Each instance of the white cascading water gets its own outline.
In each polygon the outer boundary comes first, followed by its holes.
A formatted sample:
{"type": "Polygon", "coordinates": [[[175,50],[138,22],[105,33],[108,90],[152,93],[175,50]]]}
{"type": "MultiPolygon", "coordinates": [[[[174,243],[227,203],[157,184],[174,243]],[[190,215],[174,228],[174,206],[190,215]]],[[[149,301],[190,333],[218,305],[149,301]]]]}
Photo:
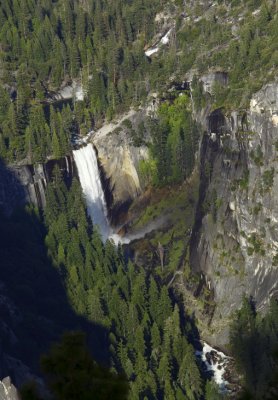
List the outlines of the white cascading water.
{"type": "Polygon", "coordinates": [[[232,359],[220,351],[216,350],[205,342],[203,342],[203,347],[202,351],[196,351],[195,353],[197,357],[201,358],[205,365],[208,372],[212,372],[212,378],[219,388],[220,393],[224,394],[229,392],[228,387],[229,383],[226,379],[226,374],[229,369],[229,364],[232,359]]]}
{"type": "Polygon", "coordinates": [[[107,208],[104,193],[102,187],[99,171],[96,154],[92,144],[89,143],[85,146],[73,151],[74,158],[77,168],[80,182],[85,198],[88,212],[94,224],[98,224],[103,241],[105,241],[112,233],[107,216],[107,208]]]}
{"type": "Polygon", "coordinates": [[[134,240],[144,237],[146,233],[148,233],[162,225],[162,221],[156,221],[145,229],[131,235],[126,235],[124,238],[115,232],[110,225],[108,219],[107,207],[101,181],[96,154],[91,142],[85,146],[73,151],[74,160],[77,167],[79,178],[83,193],[85,197],[88,212],[94,224],[98,224],[103,243],[108,239],[112,240],[116,245],[120,244],[127,244],[134,240]]]}

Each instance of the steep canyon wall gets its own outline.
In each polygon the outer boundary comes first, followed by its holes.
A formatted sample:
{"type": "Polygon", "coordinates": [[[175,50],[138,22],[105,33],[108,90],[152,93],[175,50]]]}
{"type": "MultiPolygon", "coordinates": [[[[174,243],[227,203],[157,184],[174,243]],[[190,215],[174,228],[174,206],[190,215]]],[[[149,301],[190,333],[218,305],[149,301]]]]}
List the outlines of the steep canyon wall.
{"type": "Polygon", "coordinates": [[[50,160],[44,164],[40,163],[32,165],[11,165],[7,166],[0,162],[0,206],[4,213],[8,215],[17,207],[25,204],[29,202],[40,208],[44,207],[46,202],[45,193],[47,183],[51,180],[55,166],[58,166],[61,172],[66,184],[70,183],[72,179],[76,174],[75,167],[73,161],[72,156],[67,156],[57,160],[50,160]]]}
{"type": "Polygon", "coordinates": [[[206,131],[203,137],[200,152],[201,187],[199,204],[197,210],[196,221],[192,236],[190,261],[193,272],[202,275],[203,283],[213,299],[210,316],[206,321],[210,326],[209,331],[205,333],[213,344],[224,345],[228,343],[229,322],[233,312],[240,308],[243,295],[252,296],[259,311],[265,311],[271,298],[278,295],[278,167],[278,84],[274,83],[265,86],[253,96],[248,112],[233,112],[229,115],[224,115],[221,110],[217,110],[205,117],[203,125],[206,131]]]}

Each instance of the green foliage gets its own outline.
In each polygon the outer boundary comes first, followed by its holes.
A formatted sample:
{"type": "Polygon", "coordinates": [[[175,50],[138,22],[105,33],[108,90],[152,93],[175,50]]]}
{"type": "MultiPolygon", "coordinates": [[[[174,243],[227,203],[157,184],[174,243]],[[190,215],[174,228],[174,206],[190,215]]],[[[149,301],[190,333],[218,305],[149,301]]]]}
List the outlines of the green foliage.
{"type": "Polygon", "coordinates": [[[243,190],[248,190],[249,180],[249,170],[247,170],[246,172],[245,170],[243,177],[238,181],[239,187],[243,190]]]}
{"type": "Polygon", "coordinates": [[[205,399],[208,400],[223,400],[224,398],[224,396],[219,393],[219,389],[216,384],[212,381],[208,381],[206,384],[205,391],[205,399]]]}
{"type": "Polygon", "coordinates": [[[128,129],[131,129],[132,127],[132,123],[129,119],[125,119],[122,123],[122,127],[123,126],[128,129]]]}
{"type": "Polygon", "coordinates": [[[1,154],[9,161],[20,160],[28,156],[29,163],[45,160],[47,156],[59,157],[67,152],[69,148],[70,131],[64,124],[66,115],[60,111],[56,114],[50,111],[50,120],[48,107],[44,106],[49,99],[49,93],[56,91],[62,86],[75,80],[81,82],[87,94],[85,101],[74,103],[71,110],[75,131],[82,135],[100,123],[105,116],[110,117],[146,97],[145,75],[149,73],[150,67],[144,54],[144,46],[155,34],[154,17],[166,0],[119,1],[108,1],[90,0],[85,3],[63,0],[38,2],[26,0],[18,1],[3,0],[0,6],[0,39],[1,43],[0,56],[1,71],[0,78],[0,116],[1,154]],[[10,103],[8,91],[16,87],[16,94],[10,103]]]}
{"type": "Polygon", "coordinates": [[[258,167],[263,165],[263,153],[260,145],[258,145],[255,152],[253,151],[255,150],[251,150],[250,155],[252,159],[258,167]]]}
{"type": "Polygon", "coordinates": [[[223,84],[216,80],[213,85],[212,88],[212,94],[214,102],[214,108],[221,108],[225,102],[226,99],[229,93],[229,89],[223,84]]]}
{"type": "MultiPolygon", "coordinates": [[[[1,258],[0,279],[5,285],[5,291],[1,291],[5,297],[5,303],[1,307],[1,322],[12,329],[17,329],[17,342],[16,346],[4,329],[0,331],[0,343],[4,346],[6,354],[11,354],[27,366],[36,374],[40,374],[38,363],[40,355],[45,352],[53,341],[57,341],[65,329],[73,329],[80,326],[80,318],[76,317],[69,303],[61,277],[56,268],[54,268],[48,256],[44,245],[45,229],[41,221],[40,212],[32,206],[28,206],[25,210],[17,209],[9,218],[5,217],[0,212],[0,250],[1,258]],[[22,317],[12,325],[10,309],[11,304],[16,313],[22,317]]],[[[99,344],[98,332],[93,330],[91,340],[99,344]]],[[[102,359],[103,348],[101,352],[101,358],[96,347],[95,355],[102,359]]],[[[1,178],[3,180],[3,171],[0,172],[1,178]]],[[[13,176],[13,185],[17,184],[13,176]]],[[[8,371],[2,373],[7,374],[12,373],[8,371]]],[[[3,371],[7,368],[3,364],[3,371]]]]}
{"type": "Polygon", "coordinates": [[[67,189],[56,170],[54,182],[49,185],[47,193],[47,205],[45,211],[45,220],[47,227],[46,243],[49,255],[60,272],[64,274],[68,296],[75,311],[95,323],[105,326],[109,330],[111,363],[118,372],[125,372],[130,382],[130,399],[142,399],[146,396],[150,399],[161,399],[170,393],[174,396],[178,393],[182,393],[192,399],[202,394],[202,382],[192,346],[187,342],[185,328],[180,322],[178,306],[173,307],[167,287],[158,283],[158,279],[152,276],[143,269],[139,269],[130,262],[125,263],[121,247],[116,248],[112,242],[102,243],[98,232],[87,218],[79,185],[75,180],[71,188],[67,189]]]}
{"type": "Polygon", "coordinates": [[[277,399],[277,374],[278,368],[277,359],[278,331],[277,320],[278,307],[276,299],[272,301],[268,312],[264,317],[255,311],[254,306],[250,300],[244,297],[242,308],[236,314],[231,327],[230,341],[232,354],[235,358],[238,371],[243,377],[244,393],[240,398],[244,399],[251,398],[255,400],[272,399],[277,399]]]}
{"type": "Polygon", "coordinates": [[[191,90],[194,103],[195,106],[198,111],[199,111],[205,106],[206,100],[205,95],[203,91],[203,87],[202,82],[201,83],[195,75],[194,75],[191,86],[191,90]]]}
{"type": "Polygon", "coordinates": [[[273,258],[272,265],[274,266],[278,266],[278,253],[276,253],[273,258]]]}
{"type": "Polygon", "coordinates": [[[140,160],[139,163],[139,173],[141,180],[144,184],[146,186],[153,183],[158,181],[158,177],[157,175],[158,173],[156,161],[152,158],[151,158],[147,160],[140,160]]]}
{"type": "MultiPolygon", "coordinates": [[[[1,27],[0,32],[1,49],[0,58],[1,67],[0,86],[0,153],[8,162],[27,158],[28,162],[38,162],[52,156],[59,157],[69,151],[70,137],[73,131],[82,135],[101,124],[105,118],[110,119],[132,105],[139,105],[151,90],[165,89],[165,83],[171,75],[183,76],[192,67],[197,76],[211,69],[228,72],[228,85],[215,82],[211,93],[215,107],[237,108],[246,107],[252,94],[273,77],[278,63],[277,11],[274,4],[251,1],[246,4],[234,1],[231,10],[223,0],[210,12],[205,4],[198,4],[192,9],[187,10],[190,20],[183,23],[178,17],[176,38],[162,57],[154,56],[150,62],[144,54],[144,48],[156,32],[154,17],[167,2],[163,0],[111,1],[88,0],[85,5],[81,2],[66,2],[62,0],[40,3],[24,0],[20,2],[6,0],[1,3],[0,10],[1,27]],[[85,100],[74,104],[67,116],[72,115],[65,126],[59,122],[53,124],[49,119],[49,110],[45,105],[49,92],[57,91],[62,84],[69,83],[74,79],[81,81],[86,93],[85,100]],[[240,14],[244,15],[235,34],[232,30],[234,23],[226,23],[227,17],[237,20],[240,14]],[[10,102],[8,91],[12,87],[16,87],[16,97],[10,102]],[[251,14],[257,6],[260,12],[251,14]]],[[[153,179],[156,184],[181,181],[191,167],[192,161],[180,158],[185,148],[195,148],[186,122],[184,132],[177,125],[173,126],[165,115],[153,128],[158,140],[154,147],[154,156],[162,175],[153,179]]],[[[210,95],[203,93],[202,85],[195,76],[191,84],[192,96],[196,110],[203,108],[210,95]]],[[[140,133],[130,132],[135,146],[142,145],[140,133]]],[[[64,122],[66,116],[59,111],[61,115],[64,122]]]]}
{"type": "Polygon", "coordinates": [[[254,233],[252,233],[247,239],[249,246],[247,249],[248,255],[253,255],[253,253],[259,254],[263,256],[265,255],[265,251],[263,241],[259,236],[258,234],[254,233]]]}
{"type": "MultiPolygon", "coordinates": [[[[124,376],[119,376],[105,368],[98,365],[92,358],[86,346],[84,333],[70,333],[64,334],[61,342],[52,346],[49,353],[41,357],[41,367],[43,372],[46,377],[47,385],[55,399],[64,400],[90,400],[92,399],[107,400],[112,398],[116,400],[123,400],[128,398],[128,384],[124,376]]],[[[22,389],[21,396],[22,400],[40,399],[40,396],[36,392],[36,388],[34,384],[29,384],[22,389]]]]}
{"type": "MultiPolygon", "coordinates": [[[[198,5],[199,9],[188,9],[188,14],[192,17],[177,34],[177,45],[181,60],[180,71],[185,72],[192,68],[195,73],[203,74],[209,70],[228,71],[228,81],[226,86],[216,83],[212,89],[212,93],[215,107],[223,107],[230,109],[247,106],[252,94],[261,88],[263,84],[274,78],[278,63],[278,52],[277,7],[275,2],[268,2],[256,1],[244,2],[235,0],[230,3],[220,1],[213,12],[206,9],[206,4],[198,5]],[[227,23],[228,18],[232,20],[231,24],[227,23]],[[252,14],[257,8],[259,12],[252,14]],[[228,8],[231,3],[232,9],[228,8]],[[198,21],[194,20],[199,16],[198,21]],[[236,26],[237,30],[233,31],[236,26]]],[[[197,110],[202,107],[203,98],[202,89],[197,87],[192,81],[192,92],[197,110]]]]}
{"type": "Polygon", "coordinates": [[[262,203],[259,202],[259,203],[254,206],[252,210],[252,212],[256,217],[262,209],[262,203]]]}
{"type": "Polygon", "coordinates": [[[272,170],[267,170],[264,172],[262,177],[263,181],[264,190],[267,191],[268,191],[272,188],[274,180],[274,168],[270,169],[272,170]]]}
{"type": "Polygon", "coordinates": [[[198,135],[196,124],[192,121],[189,98],[185,95],[175,98],[173,103],[166,102],[161,105],[158,115],[158,120],[151,121],[151,129],[153,141],[151,148],[151,153],[156,165],[152,179],[153,184],[161,186],[171,183],[175,183],[183,181],[186,177],[190,176],[194,166],[194,159],[198,135]]]}

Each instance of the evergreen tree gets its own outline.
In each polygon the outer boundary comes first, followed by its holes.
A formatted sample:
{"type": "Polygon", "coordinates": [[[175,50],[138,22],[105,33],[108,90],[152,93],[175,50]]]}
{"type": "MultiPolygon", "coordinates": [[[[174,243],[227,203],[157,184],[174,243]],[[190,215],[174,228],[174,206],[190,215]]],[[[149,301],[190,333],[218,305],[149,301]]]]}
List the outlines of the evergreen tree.
{"type": "MultiPolygon", "coordinates": [[[[68,400],[80,398],[85,400],[94,398],[103,399],[119,399],[123,400],[128,398],[128,385],[124,376],[120,376],[110,372],[108,369],[101,367],[93,360],[86,346],[83,333],[69,333],[64,335],[61,342],[53,346],[48,355],[43,356],[41,362],[43,373],[45,374],[50,391],[55,397],[61,400],[66,399],[68,400]]],[[[30,400],[30,395],[35,399],[41,398],[30,386],[22,390],[22,399],[30,400]]]]}

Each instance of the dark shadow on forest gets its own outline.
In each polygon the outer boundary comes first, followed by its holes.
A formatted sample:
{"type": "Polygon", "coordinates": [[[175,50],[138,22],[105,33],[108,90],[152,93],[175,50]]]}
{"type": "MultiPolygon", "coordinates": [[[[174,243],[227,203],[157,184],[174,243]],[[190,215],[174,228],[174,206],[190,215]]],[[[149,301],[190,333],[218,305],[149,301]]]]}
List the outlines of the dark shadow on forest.
{"type": "MultiPolygon", "coordinates": [[[[94,358],[103,365],[108,365],[108,331],[103,327],[89,322],[84,318],[77,315],[69,304],[66,291],[61,274],[52,264],[48,257],[44,243],[45,229],[40,219],[33,210],[21,206],[14,210],[13,214],[7,217],[4,212],[6,208],[2,202],[0,214],[0,380],[9,375],[16,385],[20,385],[31,377],[30,372],[36,376],[40,376],[39,362],[41,354],[46,353],[53,342],[57,342],[65,331],[81,330],[86,333],[88,344],[94,358]]],[[[12,172],[0,160],[0,199],[13,202],[15,192],[23,194],[23,188],[12,172]],[[2,193],[9,187],[8,195],[2,193]]]]}
{"type": "Polygon", "coordinates": [[[278,303],[277,299],[273,297],[270,301],[269,307],[266,313],[257,312],[255,298],[251,297],[244,297],[241,309],[237,311],[233,322],[231,326],[230,339],[230,346],[233,357],[234,356],[237,368],[240,374],[243,378],[243,390],[238,399],[246,400],[250,399],[255,400],[278,400],[278,303]]]}

